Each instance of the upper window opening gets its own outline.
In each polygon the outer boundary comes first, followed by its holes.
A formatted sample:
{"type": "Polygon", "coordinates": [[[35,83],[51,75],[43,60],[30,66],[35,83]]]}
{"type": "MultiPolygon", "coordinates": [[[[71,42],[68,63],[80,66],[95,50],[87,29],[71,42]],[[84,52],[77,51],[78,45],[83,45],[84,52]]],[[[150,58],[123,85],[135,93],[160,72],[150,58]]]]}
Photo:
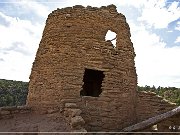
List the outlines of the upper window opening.
{"type": "Polygon", "coordinates": [[[85,69],[85,71],[83,79],[84,84],[83,86],[83,90],[80,91],[80,95],[83,96],[88,96],[97,97],[101,94],[102,90],[101,88],[103,79],[104,77],[103,71],[93,70],[89,69],[85,69]]]}
{"type": "Polygon", "coordinates": [[[105,37],[106,42],[107,40],[111,41],[111,44],[112,42],[114,49],[116,46],[116,40],[117,34],[116,33],[111,31],[112,30],[108,30],[105,37]]]}

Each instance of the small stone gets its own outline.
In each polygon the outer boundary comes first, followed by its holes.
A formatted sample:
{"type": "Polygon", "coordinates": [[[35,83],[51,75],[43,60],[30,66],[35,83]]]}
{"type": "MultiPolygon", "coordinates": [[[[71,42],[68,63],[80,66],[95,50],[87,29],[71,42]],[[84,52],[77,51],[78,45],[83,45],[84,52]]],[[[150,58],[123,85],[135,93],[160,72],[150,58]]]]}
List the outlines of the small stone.
{"type": "Polygon", "coordinates": [[[9,106],[5,107],[1,107],[0,110],[9,111],[13,111],[17,109],[17,107],[15,106],[9,106]]]}
{"type": "Polygon", "coordinates": [[[67,117],[69,116],[69,112],[68,109],[65,109],[64,112],[64,116],[67,117]]]}
{"type": "Polygon", "coordinates": [[[71,116],[73,117],[78,116],[83,112],[79,109],[71,109],[71,116]]]}
{"type": "Polygon", "coordinates": [[[65,18],[70,18],[71,16],[71,14],[66,14],[65,18]]]}
{"type": "Polygon", "coordinates": [[[20,110],[15,110],[10,112],[13,114],[20,112],[18,111],[20,110]]]}
{"type": "Polygon", "coordinates": [[[46,113],[50,114],[58,112],[58,109],[51,109],[46,111],[48,112],[46,113]]]}
{"type": "Polygon", "coordinates": [[[20,113],[23,114],[30,113],[30,111],[28,110],[21,110],[20,113]]]}
{"type": "Polygon", "coordinates": [[[66,117],[70,117],[68,116],[73,117],[78,116],[83,112],[79,109],[65,109],[64,114],[66,117]]]}
{"type": "Polygon", "coordinates": [[[6,115],[10,114],[10,111],[1,110],[0,114],[2,115],[6,115]]]}
{"type": "Polygon", "coordinates": [[[72,7],[75,9],[80,8],[81,9],[86,8],[84,6],[80,5],[76,5],[72,7]]]}
{"type": "Polygon", "coordinates": [[[85,123],[84,119],[80,116],[74,116],[76,117],[72,117],[71,120],[71,126],[74,127],[81,126],[85,124],[85,123]]]}
{"type": "Polygon", "coordinates": [[[69,28],[72,26],[72,23],[66,23],[65,26],[69,28]]]}
{"type": "Polygon", "coordinates": [[[77,105],[74,103],[65,103],[65,108],[77,108],[77,105]]]}
{"type": "Polygon", "coordinates": [[[107,8],[112,8],[116,9],[117,7],[113,4],[109,5],[108,4],[107,8]]]}
{"type": "Polygon", "coordinates": [[[30,110],[31,108],[27,106],[17,106],[17,109],[20,110],[30,110]]]}

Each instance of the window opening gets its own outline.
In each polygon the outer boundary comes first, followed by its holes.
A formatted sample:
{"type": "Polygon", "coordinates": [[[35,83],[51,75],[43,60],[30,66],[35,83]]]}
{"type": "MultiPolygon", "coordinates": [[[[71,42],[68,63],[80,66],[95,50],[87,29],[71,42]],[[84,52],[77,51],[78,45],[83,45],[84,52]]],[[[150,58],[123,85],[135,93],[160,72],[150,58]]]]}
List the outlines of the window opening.
{"type": "Polygon", "coordinates": [[[105,37],[105,40],[108,41],[108,40],[112,42],[110,43],[112,43],[114,48],[116,47],[116,43],[117,35],[116,33],[111,31],[112,30],[108,30],[105,37]]]}
{"type": "Polygon", "coordinates": [[[102,90],[101,88],[103,79],[104,77],[103,71],[94,70],[90,69],[85,69],[83,80],[84,84],[83,86],[83,90],[80,91],[80,95],[83,96],[90,96],[97,97],[101,94],[102,90]]]}

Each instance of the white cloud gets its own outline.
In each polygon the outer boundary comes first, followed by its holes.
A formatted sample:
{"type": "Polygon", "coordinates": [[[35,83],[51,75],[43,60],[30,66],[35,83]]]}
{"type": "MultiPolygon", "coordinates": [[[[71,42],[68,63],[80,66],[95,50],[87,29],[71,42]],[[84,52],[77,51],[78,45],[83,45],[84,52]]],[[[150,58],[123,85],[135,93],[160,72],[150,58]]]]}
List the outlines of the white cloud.
{"type": "Polygon", "coordinates": [[[134,0],[127,0],[119,1],[117,0],[117,4],[120,6],[132,6],[136,8],[141,8],[146,4],[148,0],[138,0],[138,2],[134,0]]]}
{"type": "Polygon", "coordinates": [[[177,38],[175,42],[176,43],[180,43],[180,36],[178,37],[177,38]]]}
{"type": "Polygon", "coordinates": [[[33,25],[30,20],[22,20],[18,18],[14,18],[6,15],[1,12],[0,13],[0,17],[5,20],[8,25],[2,25],[0,24],[0,52],[0,58],[4,60],[0,62],[0,68],[1,66],[0,74],[1,78],[8,79],[24,80],[28,81],[29,74],[31,70],[32,63],[34,59],[35,55],[41,36],[42,31],[44,26],[41,24],[37,23],[33,25]]]}
{"type": "Polygon", "coordinates": [[[2,62],[0,62],[0,75],[1,79],[18,80],[23,81],[21,80],[25,81],[29,81],[29,77],[32,65],[32,63],[34,59],[35,58],[27,56],[20,54],[22,53],[14,52],[14,51],[5,55],[1,53],[0,52],[0,57],[3,57],[4,61],[2,62]]]}
{"type": "Polygon", "coordinates": [[[173,31],[174,30],[170,30],[166,32],[172,33],[173,31]]]}
{"type": "Polygon", "coordinates": [[[178,21],[177,23],[177,27],[176,25],[175,30],[179,30],[180,32],[180,21],[178,21]]]}
{"type": "Polygon", "coordinates": [[[46,6],[41,3],[37,3],[39,2],[33,0],[29,1],[25,0],[21,0],[20,2],[16,2],[15,5],[23,9],[23,12],[29,12],[29,14],[34,14],[32,13],[39,15],[41,17],[42,17],[46,18],[50,11],[50,9],[46,6]]]}
{"type": "Polygon", "coordinates": [[[180,47],[176,47],[168,48],[165,47],[166,43],[163,42],[159,36],[153,33],[148,32],[145,28],[145,26],[138,26],[134,25],[131,21],[130,25],[132,32],[132,36],[131,38],[134,45],[135,50],[136,54],[136,58],[135,59],[138,77],[138,83],[139,85],[143,85],[168,86],[173,86],[180,87],[180,83],[177,83],[176,78],[178,76],[180,76],[180,63],[176,61],[180,56],[180,47]]]}
{"type": "Polygon", "coordinates": [[[12,43],[17,42],[23,42],[26,46],[30,52],[33,46],[32,42],[34,42],[33,39],[37,40],[37,39],[39,40],[41,34],[43,29],[43,26],[44,25],[36,23],[34,26],[29,20],[21,20],[18,18],[14,18],[6,15],[0,12],[0,16],[4,18],[9,24],[9,26],[0,25],[0,37],[1,37],[0,41],[1,45],[0,47],[3,48],[7,48],[7,47],[12,45],[12,43]]]}
{"type": "Polygon", "coordinates": [[[149,25],[150,27],[154,26],[156,28],[165,28],[169,25],[168,24],[180,18],[180,7],[178,7],[178,2],[172,2],[168,8],[165,7],[166,0],[149,0],[144,6],[142,10],[142,16],[138,18],[139,21],[143,21],[149,25]]]}

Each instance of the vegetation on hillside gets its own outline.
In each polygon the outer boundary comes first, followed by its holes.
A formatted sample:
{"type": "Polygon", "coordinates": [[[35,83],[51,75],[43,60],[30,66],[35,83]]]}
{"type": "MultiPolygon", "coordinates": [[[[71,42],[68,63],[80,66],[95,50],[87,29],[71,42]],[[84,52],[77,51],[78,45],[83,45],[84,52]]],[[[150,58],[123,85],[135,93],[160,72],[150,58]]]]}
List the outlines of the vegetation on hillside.
{"type": "MultiPolygon", "coordinates": [[[[25,105],[28,91],[28,82],[16,81],[0,79],[0,107],[5,106],[14,106],[25,105]]],[[[177,104],[178,105],[180,105],[180,88],[170,87],[160,87],[160,86],[157,88],[153,86],[154,87],[147,86],[147,85],[144,87],[138,86],[138,91],[149,91],[154,92],[158,95],[159,95],[168,100],[177,104]]]]}
{"type": "Polygon", "coordinates": [[[16,106],[23,105],[27,102],[26,101],[28,90],[28,83],[26,82],[16,81],[0,79],[0,107],[5,106],[16,106]]]}

